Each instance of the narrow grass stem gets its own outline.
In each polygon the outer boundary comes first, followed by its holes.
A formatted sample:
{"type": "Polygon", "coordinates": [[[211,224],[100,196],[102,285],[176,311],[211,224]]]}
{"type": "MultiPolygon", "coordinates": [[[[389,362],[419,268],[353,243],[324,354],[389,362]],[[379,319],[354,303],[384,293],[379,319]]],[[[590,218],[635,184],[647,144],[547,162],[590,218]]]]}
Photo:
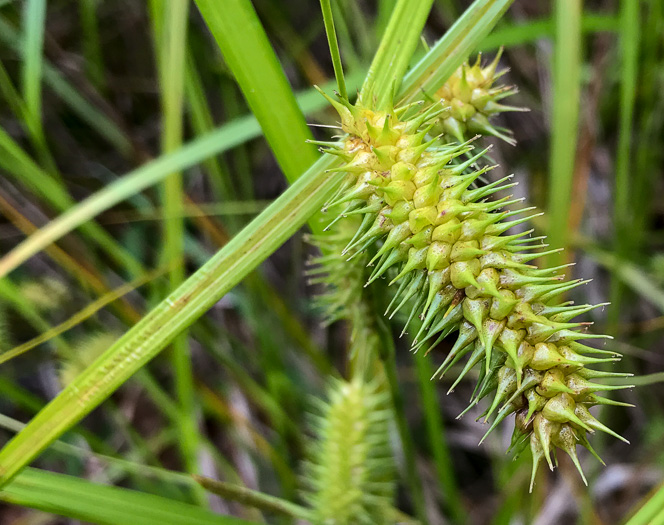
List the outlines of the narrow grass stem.
{"type": "MultiPolygon", "coordinates": [[[[182,144],[185,66],[187,50],[187,28],[189,0],[174,0],[166,2],[153,0],[153,9],[161,86],[163,115],[162,134],[162,151],[167,154],[180,148],[182,144]]],[[[198,452],[200,441],[198,429],[199,413],[196,405],[193,375],[187,331],[183,331],[173,340],[171,355],[175,386],[175,392],[181,416],[176,422],[180,437],[178,441],[185,466],[190,473],[198,473],[198,452]]],[[[162,195],[164,214],[164,242],[161,256],[164,263],[170,265],[168,293],[176,289],[185,279],[184,242],[184,193],[182,173],[176,171],[165,177],[162,188],[162,195]]],[[[206,501],[203,491],[195,490],[194,495],[199,505],[206,501]]]]}
{"type": "Polygon", "coordinates": [[[339,94],[342,98],[347,99],[348,97],[341,59],[330,2],[330,0],[320,0],[324,23],[334,70],[336,80],[339,94]]]}
{"type": "Polygon", "coordinates": [[[420,477],[417,472],[416,447],[406,417],[403,391],[398,379],[396,361],[396,352],[393,338],[387,327],[381,326],[378,331],[382,341],[381,348],[382,358],[393,405],[396,423],[403,450],[407,482],[410,496],[416,516],[422,523],[428,523],[425,500],[420,477]]]}
{"type": "Polygon", "coordinates": [[[194,476],[194,480],[207,490],[223,497],[234,501],[270,512],[276,512],[280,514],[307,520],[311,518],[310,513],[308,509],[279,498],[241,486],[200,476],[194,476]]]}
{"type": "MultiPolygon", "coordinates": [[[[576,153],[581,79],[581,22],[582,0],[556,0],[555,5],[556,35],[553,62],[553,90],[551,132],[551,139],[548,210],[550,220],[548,234],[550,245],[554,248],[567,247],[569,242],[569,219],[576,153]]],[[[547,266],[557,266],[563,264],[565,254],[557,253],[547,257],[547,266]]]]}
{"type": "Polygon", "coordinates": [[[41,110],[42,106],[41,85],[43,45],[45,30],[46,8],[47,0],[29,0],[25,2],[23,29],[23,46],[25,50],[25,59],[22,72],[23,90],[27,116],[30,122],[29,127],[36,130],[41,130],[41,110]]]}
{"type": "Polygon", "coordinates": [[[438,400],[436,394],[436,383],[431,380],[434,373],[429,357],[421,352],[414,356],[422,407],[426,413],[424,419],[426,426],[439,484],[443,492],[444,501],[451,518],[458,524],[466,523],[467,517],[462,501],[452,460],[452,456],[447,443],[447,439],[438,400]]]}
{"type": "MultiPolygon", "coordinates": [[[[620,123],[617,148],[615,181],[614,188],[614,251],[619,258],[628,258],[632,250],[638,250],[634,243],[634,239],[640,237],[629,234],[633,226],[630,219],[635,215],[631,210],[630,201],[634,196],[630,188],[630,178],[632,127],[637,84],[640,20],[639,12],[640,3],[636,1],[622,0],[620,17],[621,27],[619,36],[621,60],[620,79],[620,123]]],[[[620,318],[621,304],[624,288],[615,272],[611,282],[610,300],[613,305],[609,312],[610,331],[615,332],[620,318]]]]}

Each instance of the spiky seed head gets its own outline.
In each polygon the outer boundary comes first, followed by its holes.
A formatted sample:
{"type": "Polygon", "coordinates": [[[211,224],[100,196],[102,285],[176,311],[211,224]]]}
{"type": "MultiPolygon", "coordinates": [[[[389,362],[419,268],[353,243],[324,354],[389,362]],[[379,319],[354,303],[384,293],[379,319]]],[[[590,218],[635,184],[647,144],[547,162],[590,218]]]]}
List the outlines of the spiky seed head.
{"type": "Polygon", "coordinates": [[[377,380],[367,384],[358,377],[350,381],[335,381],[330,385],[327,402],[319,404],[319,413],[313,418],[315,437],[309,444],[309,460],[305,465],[303,473],[304,491],[303,496],[312,508],[315,523],[332,523],[341,525],[362,524],[389,524],[394,494],[394,468],[389,441],[389,424],[391,413],[388,396],[377,380]]]}
{"type": "Polygon", "coordinates": [[[490,122],[491,116],[508,111],[526,111],[526,109],[503,104],[499,101],[517,92],[516,88],[505,86],[493,86],[497,79],[503,75],[505,71],[498,72],[497,68],[502,49],[492,62],[483,66],[480,58],[472,65],[466,60],[434,95],[434,99],[441,102],[447,109],[438,123],[434,127],[431,133],[444,135],[448,141],[464,142],[474,134],[495,136],[511,144],[515,144],[510,131],[504,128],[497,127],[490,122]]]}
{"type": "MultiPolygon", "coordinates": [[[[410,117],[398,109],[391,115],[351,106],[346,101],[342,104],[349,115],[361,115],[360,120],[341,119],[346,133],[344,150],[354,154],[340,170],[347,173],[340,200],[364,210],[357,231],[343,252],[354,257],[365,255],[373,266],[369,284],[388,273],[397,291],[388,312],[391,317],[409,302],[413,305],[408,320],[416,315],[424,321],[412,349],[430,348],[440,336],[459,329],[459,339],[435,376],[442,376],[458,359],[468,359],[449,391],[475,366],[480,366],[480,379],[471,406],[484,397],[493,397],[485,417],[496,416],[489,432],[510,414],[516,412],[515,446],[524,447],[528,438],[534,461],[533,478],[539,462],[544,458],[552,469],[554,448],[562,449],[578,465],[574,443],[590,448],[586,435],[598,430],[617,435],[591,415],[587,407],[607,402],[595,392],[610,388],[590,380],[599,377],[589,366],[617,359],[587,355],[607,353],[577,342],[594,336],[585,332],[585,323],[569,322],[573,317],[588,310],[559,302],[559,296],[585,281],[562,282],[558,269],[539,269],[530,262],[541,256],[541,238],[528,239],[529,232],[509,235],[509,229],[527,220],[530,209],[499,211],[507,202],[487,199],[507,185],[491,184],[480,189],[471,186],[480,171],[472,167],[483,152],[462,163],[453,160],[469,152],[470,144],[450,145],[426,138],[441,113],[435,106],[410,117]]],[[[469,104],[481,99],[476,90],[494,79],[495,63],[483,68],[478,64],[463,67],[445,93],[469,104]]],[[[485,99],[482,108],[496,108],[485,99]]]]}

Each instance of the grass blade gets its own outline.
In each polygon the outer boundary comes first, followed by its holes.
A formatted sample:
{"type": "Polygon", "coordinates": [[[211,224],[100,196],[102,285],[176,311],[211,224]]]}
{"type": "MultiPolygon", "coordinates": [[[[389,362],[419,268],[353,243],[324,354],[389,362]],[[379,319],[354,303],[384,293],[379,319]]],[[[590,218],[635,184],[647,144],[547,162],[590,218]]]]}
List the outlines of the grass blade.
{"type": "MultiPolygon", "coordinates": [[[[548,208],[549,220],[548,241],[553,248],[567,247],[569,240],[569,219],[577,140],[581,74],[581,0],[556,0],[555,7],[556,31],[553,71],[553,90],[552,119],[548,208]]],[[[554,266],[562,264],[565,256],[561,253],[549,256],[547,264],[554,266]]]]}
{"type": "Polygon", "coordinates": [[[377,52],[372,62],[360,94],[360,102],[368,107],[383,109],[385,105],[393,102],[392,98],[397,91],[410,60],[419,42],[419,38],[433,3],[433,0],[422,0],[415,2],[404,0],[399,0],[395,6],[377,52]],[[408,23],[403,22],[408,19],[408,23]]]}
{"type": "Polygon", "coordinates": [[[23,34],[24,58],[22,74],[23,87],[23,94],[25,101],[26,113],[30,120],[29,129],[41,129],[41,108],[42,104],[41,97],[42,52],[45,28],[46,0],[29,0],[25,3],[24,12],[24,29],[23,34]]]}
{"type": "Polygon", "coordinates": [[[158,496],[117,487],[96,484],[80,478],[33,469],[27,469],[0,493],[0,500],[8,503],[15,504],[98,524],[123,524],[136,523],[139,516],[142,525],[216,525],[238,525],[250,522],[236,518],[218,515],[199,507],[158,496]]]}
{"type": "Polygon", "coordinates": [[[331,56],[338,90],[341,97],[347,99],[348,95],[345,81],[338,43],[336,34],[330,0],[321,0],[321,8],[331,56]]]}
{"type": "MultiPolygon", "coordinates": [[[[634,195],[630,188],[630,170],[632,127],[637,84],[640,22],[639,15],[640,3],[628,0],[622,0],[621,5],[621,24],[620,41],[621,59],[620,92],[620,123],[617,148],[614,194],[614,249],[618,257],[625,258],[629,256],[631,250],[638,250],[633,241],[634,236],[630,235],[632,214],[631,209],[634,195]]],[[[610,323],[614,328],[619,320],[620,304],[624,289],[614,274],[611,285],[610,300],[612,304],[610,311],[610,323]]]]}
{"type": "Polygon", "coordinates": [[[239,85],[252,112],[256,117],[277,160],[288,180],[292,182],[316,161],[318,154],[313,146],[304,142],[312,137],[282,69],[253,8],[249,0],[227,0],[221,5],[217,0],[196,0],[197,5],[239,85]]]}

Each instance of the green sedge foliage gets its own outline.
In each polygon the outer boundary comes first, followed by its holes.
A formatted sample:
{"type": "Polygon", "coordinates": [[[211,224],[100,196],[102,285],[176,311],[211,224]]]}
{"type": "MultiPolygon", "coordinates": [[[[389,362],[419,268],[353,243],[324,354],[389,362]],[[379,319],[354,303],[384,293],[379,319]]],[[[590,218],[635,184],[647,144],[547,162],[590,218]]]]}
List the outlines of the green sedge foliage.
{"type": "MultiPolygon", "coordinates": [[[[600,396],[597,392],[621,388],[594,382],[598,378],[630,375],[593,370],[588,366],[617,361],[620,355],[588,346],[581,341],[606,337],[586,333],[581,329],[589,323],[571,321],[597,306],[560,303],[560,295],[585,283],[581,279],[564,283],[563,267],[539,269],[530,262],[550,252],[541,252],[543,237],[530,238],[531,231],[507,235],[510,229],[527,221],[529,208],[513,211],[500,211],[520,200],[487,200],[496,192],[513,187],[509,177],[476,188],[474,182],[491,168],[474,169],[475,163],[486,154],[487,149],[471,156],[471,143],[446,144],[431,134],[448,120],[455,103],[449,99],[420,110],[417,104],[379,111],[327,97],[339,113],[345,137],[338,142],[319,143],[323,150],[344,159],[345,165],[335,170],[348,174],[327,208],[345,206],[339,217],[358,215],[362,220],[342,254],[352,260],[378,248],[368,262],[372,269],[367,285],[386,275],[399,287],[390,308],[392,315],[407,304],[413,305],[406,326],[417,315],[423,321],[412,350],[433,347],[448,334],[459,332],[456,343],[434,376],[441,376],[463,357],[467,362],[450,390],[474,367],[479,367],[479,380],[469,408],[485,397],[493,396],[484,418],[495,416],[487,434],[510,414],[516,414],[511,448],[519,453],[529,446],[533,457],[531,488],[540,462],[544,459],[552,470],[557,448],[569,454],[585,481],[575,450],[579,443],[596,456],[586,437],[598,429],[624,440],[589,413],[589,407],[600,404],[626,405],[600,396]]],[[[493,79],[495,63],[482,70],[477,63],[474,75],[493,79]]],[[[469,82],[469,70],[466,64],[451,82],[469,82]]],[[[496,99],[507,91],[492,91],[496,99]]],[[[443,93],[463,93],[450,88],[443,93]]]]}
{"type": "Polygon", "coordinates": [[[394,490],[394,468],[390,446],[388,426],[391,418],[389,394],[382,389],[379,381],[365,382],[359,377],[350,381],[336,381],[330,386],[328,402],[319,401],[320,414],[311,415],[316,437],[310,444],[310,459],[304,466],[305,499],[312,508],[312,523],[341,525],[360,524],[386,524],[392,522],[394,490]]]}

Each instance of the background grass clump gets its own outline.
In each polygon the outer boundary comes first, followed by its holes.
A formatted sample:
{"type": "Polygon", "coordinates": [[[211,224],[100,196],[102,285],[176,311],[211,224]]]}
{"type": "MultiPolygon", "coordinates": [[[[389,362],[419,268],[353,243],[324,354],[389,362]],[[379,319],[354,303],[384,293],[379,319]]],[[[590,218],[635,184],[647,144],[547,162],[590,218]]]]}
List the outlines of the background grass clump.
{"type": "MultiPolygon", "coordinates": [[[[342,509],[371,522],[470,523],[658,523],[664,521],[664,371],[664,231],[662,139],[664,128],[664,5],[658,0],[528,2],[524,0],[354,1],[318,2],[262,0],[213,1],[151,0],[144,2],[12,0],[0,3],[0,436],[1,523],[135,523],[223,523],[360,522],[328,508],[344,501],[324,492],[334,462],[335,439],[356,440],[371,487],[342,509]],[[383,316],[392,296],[381,279],[364,289],[363,254],[344,266],[333,248],[346,245],[362,217],[348,218],[324,232],[335,213],[318,213],[341,180],[334,157],[320,155],[311,140],[326,141],[339,132],[337,114],[312,86],[340,90],[378,107],[395,94],[404,104],[437,92],[465,59],[490,64],[502,46],[497,85],[507,86],[505,104],[530,111],[497,111],[489,119],[496,136],[477,140],[498,166],[486,176],[492,182],[514,173],[514,195],[546,213],[530,224],[555,250],[543,263],[550,267],[576,263],[567,273],[593,282],[566,295],[577,304],[612,303],[584,314],[593,333],[614,335],[602,348],[624,354],[620,370],[636,376],[610,384],[636,384],[609,397],[637,408],[603,407],[594,414],[632,444],[595,435],[592,445],[607,467],[577,448],[590,487],[584,487],[572,462],[560,453],[554,475],[541,468],[530,495],[530,458],[506,456],[512,425],[502,425],[477,447],[488,427],[474,420],[488,407],[481,403],[458,419],[472,397],[477,370],[446,396],[463,363],[435,382],[429,380],[452,347],[455,338],[442,340],[428,352],[408,353],[414,332],[399,339],[411,307],[389,319],[383,316]],[[340,273],[329,279],[316,270],[328,260],[340,273]],[[360,420],[349,432],[330,431],[335,420],[343,428],[354,416],[360,420]],[[332,19],[340,53],[327,43],[332,19]],[[334,79],[343,62],[345,87],[334,79]]],[[[441,129],[452,140],[478,132],[454,122],[441,129]]]]}

